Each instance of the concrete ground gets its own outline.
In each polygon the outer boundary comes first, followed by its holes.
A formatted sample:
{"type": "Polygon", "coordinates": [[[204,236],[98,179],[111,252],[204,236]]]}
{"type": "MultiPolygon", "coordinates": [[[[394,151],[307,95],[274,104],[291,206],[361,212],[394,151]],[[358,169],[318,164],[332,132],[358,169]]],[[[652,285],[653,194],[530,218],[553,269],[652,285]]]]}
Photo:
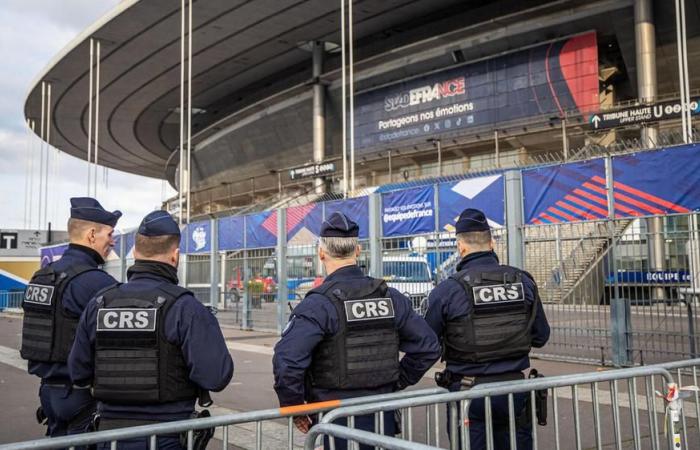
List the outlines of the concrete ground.
{"type": "MultiPolygon", "coordinates": [[[[211,412],[217,414],[273,408],[279,406],[274,392],[271,359],[277,336],[259,332],[243,331],[225,324],[222,328],[235,364],[234,378],[224,392],[212,394],[216,406],[211,412]]],[[[40,438],[44,430],[35,422],[34,413],[38,404],[38,379],[26,374],[26,364],[18,357],[22,317],[2,314],[0,318],[0,396],[2,407],[0,411],[0,443],[5,443],[40,438]]],[[[598,387],[600,433],[596,433],[595,418],[592,399],[594,395],[590,386],[581,386],[575,393],[579,398],[575,409],[572,388],[560,388],[556,390],[557,404],[556,415],[551,397],[549,403],[549,424],[545,427],[537,427],[538,448],[556,448],[556,436],[559,435],[559,449],[577,448],[577,441],[581,441],[581,448],[595,448],[598,438],[604,448],[615,448],[616,434],[610,390],[614,387],[602,382],[598,387]],[[580,424],[578,436],[574,425],[577,420],[580,424]]],[[[632,420],[634,410],[639,417],[640,448],[651,448],[649,427],[656,415],[660,442],[664,443],[663,428],[663,406],[660,401],[655,404],[647,402],[644,380],[638,379],[636,383],[637,397],[626,394],[632,385],[623,381],[618,383],[619,417],[619,433],[622,448],[634,448],[632,420]],[[657,414],[648,414],[648,406],[656,407],[657,414]],[[630,400],[637,402],[636,409],[630,409],[630,400]]],[[[547,376],[604,370],[594,366],[541,360],[533,360],[533,366],[547,376]]],[[[287,448],[287,421],[283,419],[262,425],[263,448],[287,448]]],[[[229,426],[228,434],[229,448],[255,448],[255,424],[229,426]]],[[[700,448],[698,413],[695,403],[686,402],[686,431],[688,448],[700,448]]],[[[426,427],[425,407],[413,410],[414,438],[424,439],[426,427]]],[[[431,375],[442,366],[437,365],[414,389],[435,387],[431,375]]],[[[440,406],[439,416],[440,428],[444,430],[444,407],[440,406]]],[[[439,446],[447,447],[447,438],[443,430],[439,446]]],[[[303,436],[295,433],[295,444],[303,444],[303,436]]],[[[221,448],[221,442],[213,440],[209,448],[221,448]]],[[[216,438],[223,439],[222,431],[218,430],[216,438]]],[[[660,389],[660,380],[656,379],[656,388],[660,389]]]]}

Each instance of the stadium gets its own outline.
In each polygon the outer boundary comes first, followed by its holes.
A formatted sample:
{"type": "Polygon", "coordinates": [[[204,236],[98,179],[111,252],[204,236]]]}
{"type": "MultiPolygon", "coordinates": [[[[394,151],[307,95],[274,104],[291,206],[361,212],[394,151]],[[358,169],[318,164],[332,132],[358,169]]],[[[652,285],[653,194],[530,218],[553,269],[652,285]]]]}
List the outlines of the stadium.
{"type": "MultiPolygon", "coordinates": [[[[236,360],[237,379],[219,395],[210,423],[225,448],[302,448],[305,438],[294,430],[294,415],[323,413],[333,417],[403,409],[401,440],[385,441],[344,428],[313,427],[325,436],[348,437],[385,448],[412,448],[417,442],[461,448],[447,428],[470,426],[468,415],[444,423],[442,404],[466,412],[471,399],[528,392],[530,421],[541,448],[667,448],[698,448],[699,396],[679,392],[678,386],[697,384],[699,358],[700,202],[697,119],[700,112],[699,77],[693,63],[700,58],[700,0],[382,0],[330,1],[320,0],[123,0],[58,53],[32,83],[23,110],[38,137],[61,151],[100,166],[165,180],[179,193],[161,206],[181,222],[178,282],[214,311],[229,350],[236,360]],[[529,354],[547,378],[503,381],[496,390],[436,391],[434,380],[442,361],[425,374],[412,392],[394,392],[368,402],[355,398],[269,410],[275,402],[270,356],[292,322],[292,309],[325,280],[317,244],[323,222],[334,212],[343,212],[359,224],[359,268],[407,296],[406,304],[427,319],[427,297],[458,268],[456,221],[466,207],[484,211],[497,260],[529,272],[551,330],[545,345],[529,354]],[[554,426],[537,429],[536,396],[549,392],[554,426]]],[[[24,370],[17,350],[18,322],[12,323],[24,294],[16,286],[0,293],[0,345],[0,362],[24,370]]],[[[119,233],[103,269],[123,283],[134,260],[136,229],[119,233]]],[[[195,419],[171,424],[151,424],[128,436],[154,435],[204,429],[195,419]]],[[[29,442],[13,448],[62,448],[102,441],[67,437],[57,445],[29,442]]],[[[41,267],[61,258],[67,243],[41,247],[41,267]]],[[[509,404],[509,433],[522,425],[509,404]]],[[[127,436],[113,429],[103,440],[127,436]]],[[[21,429],[23,439],[35,436],[37,431],[21,429]]],[[[383,429],[384,414],[377,414],[377,426],[383,429]]]]}
{"type": "MultiPolygon", "coordinates": [[[[563,160],[640,135],[636,125],[597,132],[589,124],[590,114],[606,108],[677,99],[678,83],[674,11],[655,1],[648,17],[635,15],[634,1],[358,1],[353,11],[355,189],[422,178],[563,160]],[[635,48],[640,38],[656,57],[635,48]]],[[[272,207],[281,197],[342,192],[342,107],[340,11],[338,2],[312,1],[288,2],[238,2],[208,1],[192,10],[192,215],[272,207]],[[326,162],[323,177],[291,178],[290,169],[326,162]]],[[[50,128],[42,135],[63,152],[86,160],[90,125],[90,37],[101,45],[98,128],[99,165],[166,180],[177,189],[179,181],[180,12],[178,3],[162,1],[122,1],[117,8],[82,33],[50,63],[33,84],[24,106],[27,119],[40,121],[42,107],[41,80],[51,84],[50,128]]],[[[698,8],[687,7],[689,58],[697,53],[698,8]]],[[[168,206],[175,214],[179,206],[176,200],[168,206]]]]}

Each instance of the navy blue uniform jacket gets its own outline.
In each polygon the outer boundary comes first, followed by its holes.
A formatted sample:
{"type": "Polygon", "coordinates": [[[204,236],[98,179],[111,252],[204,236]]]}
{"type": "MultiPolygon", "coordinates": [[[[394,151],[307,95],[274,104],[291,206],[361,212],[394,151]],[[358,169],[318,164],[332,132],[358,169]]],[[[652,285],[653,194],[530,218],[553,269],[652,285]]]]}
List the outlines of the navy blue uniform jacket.
{"type": "MultiPolygon", "coordinates": [[[[332,336],[337,332],[339,325],[337,312],[332,302],[326,297],[315,293],[306,297],[294,310],[280,340],[275,346],[273,359],[274,385],[281,406],[301,404],[307,402],[354,397],[391,392],[395,389],[391,384],[370,390],[334,390],[316,389],[312,392],[305,392],[304,380],[306,371],[310,366],[314,349],[326,336],[332,336]]],[[[394,321],[399,332],[400,342],[400,351],[406,353],[400,362],[400,381],[404,386],[415,384],[434,363],[439,358],[440,349],[437,337],[420,316],[413,311],[410,300],[396,290],[391,288],[387,292],[392,299],[395,311],[394,321]]],[[[352,265],[340,268],[327,277],[324,283],[340,280],[363,280],[367,278],[358,266],[352,265]]]]}
{"type": "MultiPolygon", "coordinates": [[[[425,319],[438,336],[442,339],[445,325],[449,321],[472,313],[473,307],[473,301],[459,282],[450,278],[440,283],[429,295],[425,319]]],[[[525,370],[530,366],[529,357],[525,356],[521,358],[500,360],[487,363],[471,364],[446,361],[446,368],[456,374],[469,376],[486,375],[492,375],[525,370]]],[[[457,267],[457,272],[469,268],[481,268],[485,270],[500,265],[495,252],[477,252],[468,255],[461,260],[457,267]]],[[[541,302],[538,303],[532,331],[532,346],[541,347],[545,345],[549,338],[550,330],[541,302]]],[[[526,275],[523,279],[526,303],[531,305],[535,298],[535,282],[526,275]]]]}
{"type": "MultiPolygon", "coordinates": [[[[80,274],[69,281],[64,291],[62,302],[64,308],[77,317],[81,315],[89,301],[99,291],[116,283],[115,279],[104,271],[96,270],[80,274]]],[[[97,268],[104,263],[103,258],[95,251],[90,248],[75,244],[70,244],[60,259],[51,265],[58,272],[79,264],[97,268]]],[[[28,366],[28,372],[43,379],[49,379],[53,382],[70,382],[68,366],[63,363],[45,363],[29,361],[28,366]]]]}
{"type": "MultiPolygon", "coordinates": [[[[190,380],[205,390],[214,391],[224,390],[233,376],[233,363],[217,320],[205,306],[192,295],[185,294],[169,309],[164,325],[165,336],[169,342],[180,347],[189,369],[190,380]]],[[[89,385],[93,381],[97,305],[94,299],[89,303],[82,316],[76,334],[76,338],[68,362],[71,375],[77,385],[89,385]]],[[[103,418],[124,418],[167,421],[188,418],[193,411],[195,400],[185,400],[171,403],[148,405],[119,405],[100,403],[97,408],[103,418]]],[[[132,272],[133,266],[129,272],[129,282],[121,286],[122,291],[137,292],[152,288],[165,282],[172,282],[162,275],[148,272],[132,272]]]]}

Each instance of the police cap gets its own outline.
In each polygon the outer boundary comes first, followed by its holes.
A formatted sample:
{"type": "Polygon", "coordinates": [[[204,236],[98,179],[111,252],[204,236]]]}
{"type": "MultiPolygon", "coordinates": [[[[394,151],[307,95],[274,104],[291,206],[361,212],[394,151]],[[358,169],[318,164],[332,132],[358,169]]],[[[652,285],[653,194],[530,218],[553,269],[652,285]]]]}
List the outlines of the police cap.
{"type": "Polygon", "coordinates": [[[489,231],[490,227],[486,218],[483,212],[479,210],[471,208],[466,208],[460,215],[455,226],[457,234],[461,233],[485,231],[489,231]]]}
{"type": "Polygon", "coordinates": [[[169,235],[175,235],[180,236],[180,229],[177,223],[173,219],[170,214],[162,210],[156,210],[145,216],[138,229],[138,234],[151,237],[169,235]]]}
{"type": "Polygon", "coordinates": [[[333,212],[323,223],[321,227],[320,234],[321,237],[358,237],[359,233],[359,225],[340,212],[333,212]]]}
{"type": "Polygon", "coordinates": [[[122,215],[121,211],[117,210],[112,212],[106,211],[96,199],[88,197],[75,197],[70,199],[71,204],[70,217],[74,219],[78,219],[96,223],[98,223],[114,227],[119,219],[122,215]]]}

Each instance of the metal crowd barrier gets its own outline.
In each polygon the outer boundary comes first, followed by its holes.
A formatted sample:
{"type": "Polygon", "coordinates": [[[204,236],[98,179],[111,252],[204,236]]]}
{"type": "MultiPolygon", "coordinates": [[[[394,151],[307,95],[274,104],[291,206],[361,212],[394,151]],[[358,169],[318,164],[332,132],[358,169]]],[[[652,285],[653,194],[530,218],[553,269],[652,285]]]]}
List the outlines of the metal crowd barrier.
{"type": "Polygon", "coordinates": [[[320,437],[324,435],[334,438],[341,438],[349,441],[367,445],[373,445],[383,449],[392,450],[437,450],[440,448],[423,444],[404,440],[379,434],[332,424],[323,423],[315,426],[309,431],[306,441],[309,449],[309,441],[312,449],[314,448],[314,442],[320,437]]]}
{"type": "MultiPolygon", "coordinates": [[[[229,443],[236,444],[228,426],[255,423],[255,449],[263,449],[263,423],[287,417],[287,449],[293,449],[295,428],[293,421],[293,416],[302,415],[321,414],[335,408],[403,398],[444,393],[446,389],[438,388],[400,392],[347,399],[327,401],[294,406],[193,419],[169,422],[67,436],[40,439],[9,444],[0,445],[0,450],[47,450],[79,447],[102,443],[110,443],[111,450],[116,450],[119,441],[140,438],[149,438],[149,450],[157,450],[157,436],[187,434],[187,450],[193,450],[194,431],[221,427],[220,437],[223,450],[228,448],[229,443]]],[[[277,445],[265,448],[284,448],[277,445]]]]}
{"type": "MultiPolygon", "coordinates": [[[[581,424],[583,420],[581,402],[591,402],[594,445],[598,449],[603,448],[604,428],[610,422],[601,422],[603,407],[601,383],[607,383],[609,387],[613,443],[616,448],[623,448],[622,432],[631,430],[634,449],[644,448],[661,449],[659,437],[664,431],[673,430],[666,433],[668,449],[694,448],[689,444],[686,414],[682,409],[683,399],[676,398],[659,406],[656,396],[654,377],[658,375],[663,381],[662,394],[666,394],[677,387],[668,369],[693,368],[694,381],[700,359],[696,359],[663,365],[646,366],[623,369],[485,384],[463,391],[426,396],[418,398],[406,398],[338,408],[322,417],[321,423],[330,423],[342,418],[348,418],[348,426],[352,428],[352,418],[360,415],[375,414],[379,434],[383,432],[384,411],[400,410],[404,418],[408,417],[408,428],[404,428],[404,439],[413,442],[410,419],[414,410],[419,407],[434,408],[436,412],[441,404],[446,404],[450,410],[449,436],[451,449],[470,449],[468,412],[469,401],[484,399],[485,413],[486,448],[494,449],[494,427],[491,405],[492,397],[507,395],[509,413],[508,428],[511,450],[516,448],[516,419],[514,409],[514,394],[529,393],[533,448],[539,448],[535,402],[536,391],[549,390],[552,408],[553,437],[549,436],[554,442],[545,444],[544,448],[583,448],[582,437],[590,438],[590,429],[584,430],[581,424]],[[562,430],[560,404],[564,399],[569,387],[573,418],[573,430],[562,430]],[[639,408],[646,409],[648,436],[642,436],[643,425],[640,418],[639,408]],[[640,381],[646,394],[640,398],[637,392],[640,381]],[[624,421],[620,409],[627,409],[630,417],[624,421]],[[620,381],[627,381],[627,392],[620,388],[620,381]],[[584,386],[589,386],[590,398],[585,391],[584,386]],[[659,426],[659,419],[664,425],[662,430],[659,426]],[[460,423],[465,425],[459,433],[460,423]],[[639,404],[646,400],[646,407],[639,404]],[[562,436],[566,436],[569,440],[563,441],[562,436]],[[660,420],[659,414],[665,414],[660,420]]],[[[435,445],[439,447],[439,427],[436,420],[434,435],[435,445]]],[[[306,449],[313,449],[314,442],[307,436],[306,449]]],[[[700,408],[695,390],[696,404],[696,417],[700,417],[700,408]]],[[[428,446],[433,444],[428,433],[425,442],[428,446]]]]}

